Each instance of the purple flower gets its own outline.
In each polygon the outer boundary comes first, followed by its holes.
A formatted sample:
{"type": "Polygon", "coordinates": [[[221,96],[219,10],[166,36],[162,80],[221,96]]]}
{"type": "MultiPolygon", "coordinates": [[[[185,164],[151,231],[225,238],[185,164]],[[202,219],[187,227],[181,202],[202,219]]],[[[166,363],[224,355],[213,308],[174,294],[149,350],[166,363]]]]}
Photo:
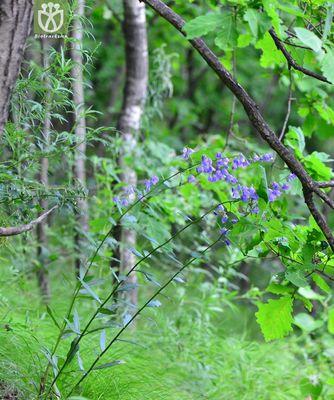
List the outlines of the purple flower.
{"type": "Polygon", "coordinates": [[[201,164],[203,171],[203,172],[208,173],[212,173],[214,169],[213,170],[212,160],[208,157],[204,155],[202,157],[201,164]]]}
{"type": "Polygon", "coordinates": [[[223,153],[219,152],[217,153],[216,154],[216,158],[218,159],[222,158],[222,154],[223,153]]]}
{"type": "Polygon", "coordinates": [[[118,204],[120,200],[118,196],[114,196],[116,197],[113,197],[113,202],[117,204],[117,202],[118,204]]]}
{"type": "Polygon", "coordinates": [[[259,208],[257,205],[251,209],[251,214],[259,214],[259,208]]]}
{"type": "Polygon", "coordinates": [[[224,244],[225,242],[226,246],[230,246],[231,245],[231,241],[227,238],[224,238],[224,244]]]}
{"type": "Polygon", "coordinates": [[[278,197],[280,196],[281,192],[277,190],[268,189],[268,196],[269,202],[274,202],[277,198],[278,197]]]}
{"type": "Polygon", "coordinates": [[[224,236],[226,236],[229,231],[227,228],[221,228],[220,230],[220,234],[224,236]]]}
{"type": "Polygon", "coordinates": [[[219,204],[216,209],[217,212],[224,212],[225,211],[225,207],[221,204],[219,204]]]}
{"type": "Polygon", "coordinates": [[[290,186],[288,184],[284,183],[283,185],[282,183],[281,190],[286,191],[290,189],[290,186]]]}
{"type": "Polygon", "coordinates": [[[233,159],[232,164],[232,169],[243,168],[244,168],[250,165],[250,162],[241,154],[233,159]]]}
{"type": "Polygon", "coordinates": [[[195,183],[196,181],[196,179],[194,175],[189,175],[187,180],[189,184],[190,183],[195,183]]]}
{"type": "Polygon", "coordinates": [[[159,178],[158,177],[154,175],[151,179],[152,180],[150,180],[152,185],[156,185],[159,181],[159,178]]]}
{"type": "Polygon", "coordinates": [[[234,188],[232,188],[232,198],[234,199],[238,199],[240,198],[240,194],[238,189],[234,188]]]}
{"type": "Polygon", "coordinates": [[[297,178],[297,176],[293,173],[291,173],[287,178],[287,182],[289,182],[297,178]]]}
{"type": "Polygon", "coordinates": [[[184,147],[182,153],[182,155],[183,159],[188,160],[190,156],[190,155],[195,151],[190,148],[186,147],[184,147]]]}
{"type": "Polygon", "coordinates": [[[216,165],[217,168],[222,168],[227,167],[229,163],[229,159],[227,158],[221,158],[217,160],[216,165]]]}
{"type": "Polygon", "coordinates": [[[275,159],[274,158],[272,153],[267,153],[265,154],[260,157],[260,161],[267,162],[271,162],[275,159]]]}
{"type": "Polygon", "coordinates": [[[221,218],[221,221],[224,225],[228,220],[228,216],[226,214],[221,218]]]}
{"type": "Polygon", "coordinates": [[[151,180],[146,179],[144,182],[146,191],[150,191],[152,185],[151,180]]]}
{"type": "Polygon", "coordinates": [[[122,205],[120,206],[126,207],[130,204],[129,203],[128,199],[124,198],[122,198],[120,204],[122,205]]]}

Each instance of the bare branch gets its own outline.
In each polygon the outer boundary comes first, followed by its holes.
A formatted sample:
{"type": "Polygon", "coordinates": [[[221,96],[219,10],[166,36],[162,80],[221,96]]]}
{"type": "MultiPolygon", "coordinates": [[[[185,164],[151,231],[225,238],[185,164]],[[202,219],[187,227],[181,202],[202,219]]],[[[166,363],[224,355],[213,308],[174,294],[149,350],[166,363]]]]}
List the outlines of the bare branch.
{"type": "Polygon", "coordinates": [[[334,180],[330,180],[332,181],[324,182],[316,182],[316,185],[320,188],[329,188],[334,187],[334,180]]]}
{"type": "Polygon", "coordinates": [[[284,139],[285,134],[288,122],[289,122],[289,120],[291,112],[291,105],[293,100],[292,95],[292,91],[293,79],[292,74],[290,69],[289,73],[290,77],[289,89],[288,100],[287,111],[285,119],[283,125],[279,138],[280,141],[283,141],[284,139]]]}
{"type": "Polygon", "coordinates": [[[276,46],[282,53],[286,59],[288,64],[289,69],[293,68],[294,69],[314,78],[326,83],[331,84],[331,82],[326,79],[323,75],[319,74],[301,66],[296,62],[286,48],[283,43],[279,38],[273,28],[269,29],[269,33],[274,41],[276,46]]]}
{"type": "Polygon", "coordinates": [[[27,232],[31,230],[37,225],[44,221],[48,216],[50,214],[56,209],[59,207],[56,205],[49,210],[39,216],[39,217],[32,221],[27,224],[16,227],[0,227],[0,237],[5,237],[18,235],[27,232]]]}
{"type": "MultiPolygon", "coordinates": [[[[260,135],[280,157],[298,178],[302,184],[306,203],[310,211],[329,243],[334,253],[334,238],[326,221],[322,215],[317,209],[313,200],[313,193],[315,193],[331,207],[334,209],[334,203],[316,184],[307,172],[299,160],[297,160],[292,151],[284,146],[265,120],[262,115],[257,104],[241,85],[234,79],[232,75],[221,63],[218,58],[206,44],[204,40],[199,38],[189,40],[190,43],[241,103],[250,121],[255,129],[260,135]]],[[[161,0],[140,0],[148,5],[178,30],[182,34],[186,36],[184,29],[185,21],[161,0]]]]}

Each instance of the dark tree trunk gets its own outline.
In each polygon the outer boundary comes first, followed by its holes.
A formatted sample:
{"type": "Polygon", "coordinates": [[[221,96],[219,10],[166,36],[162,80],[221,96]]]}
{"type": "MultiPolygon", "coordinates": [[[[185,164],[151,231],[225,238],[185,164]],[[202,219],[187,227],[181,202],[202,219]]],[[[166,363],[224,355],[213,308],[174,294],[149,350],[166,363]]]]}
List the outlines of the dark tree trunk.
{"type": "MultiPolygon", "coordinates": [[[[74,177],[84,190],[86,187],[86,122],[84,112],[85,105],[83,75],[83,61],[82,48],[83,32],[82,19],[85,13],[85,0],[78,0],[75,18],[73,24],[72,35],[73,41],[71,49],[71,57],[74,64],[72,69],[73,89],[73,100],[75,108],[75,127],[76,143],[74,173],[74,177]]],[[[75,239],[77,250],[77,255],[75,263],[77,272],[78,272],[82,263],[84,250],[86,242],[85,235],[88,231],[88,203],[86,198],[82,197],[77,201],[78,209],[77,226],[75,239]]]]}
{"type": "MultiPolygon", "coordinates": [[[[137,0],[123,0],[124,4],[124,20],[123,29],[126,45],[125,51],[126,61],[126,79],[124,91],[123,104],[118,124],[118,129],[121,133],[123,140],[123,144],[122,153],[119,160],[119,163],[122,170],[121,179],[125,186],[136,186],[137,182],[137,177],[135,172],[125,161],[125,156],[128,157],[135,149],[147,92],[148,70],[148,53],[146,23],[145,5],[137,0]]],[[[135,262],[135,257],[131,250],[136,244],[136,233],[132,230],[121,228],[117,228],[116,234],[119,245],[116,256],[120,261],[120,273],[122,275],[132,268],[135,262]]],[[[129,298],[133,305],[137,305],[137,290],[133,289],[129,298]]],[[[129,277],[129,282],[133,284],[137,284],[137,276],[133,272],[129,277]]]]}
{"type": "Polygon", "coordinates": [[[31,28],[33,8],[33,4],[32,0],[0,0],[0,35],[1,39],[0,44],[0,136],[2,135],[5,124],[7,122],[9,111],[9,106],[11,94],[19,73],[21,63],[23,57],[25,44],[31,28]]]}

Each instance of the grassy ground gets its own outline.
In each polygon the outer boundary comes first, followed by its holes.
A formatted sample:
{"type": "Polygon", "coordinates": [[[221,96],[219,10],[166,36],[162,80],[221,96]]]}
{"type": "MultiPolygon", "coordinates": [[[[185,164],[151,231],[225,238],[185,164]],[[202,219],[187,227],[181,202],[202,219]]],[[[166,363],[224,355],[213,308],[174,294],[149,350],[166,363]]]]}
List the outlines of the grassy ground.
{"type": "MultiPolygon", "coordinates": [[[[117,342],[103,362],[121,360],[126,363],[111,368],[93,372],[77,393],[90,400],[189,400],[205,399],[216,400],[264,400],[303,399],[299,387],[301,379],[320,373],[327,373],[322,365],[313,364],[303,358],[303,353],[294,338],[279,342],[266,344],[261,341],[252,314],[239,307],[225,306],[220,294],[206,284],[198,291],[181,287],[170,299],[166,298],[162,308],[148,310],[135,329],[127,332],[123,339],[137,343],[117,342]]],[[[0,398],[6,398],[4,393],[16,393],[21,400],[35,399],[41,373],[46,362],[42,349],[50,348],[57,334],[57,329],[41,305],[34,277],[25,278],[7,270],[1,275],[0,294],[1,309],[0,350],[0,398]]],[[[54,278],[52,307],[60,318],[66,308],[70,287],[65,274],[57,274],[54,278]]],[[[86,367],[99,349],[99,337],[92,337],[85,342],[80,352],[86,367]]],[[[65,376],[59,384],[65,394],[80,375],[76,372],[65,376]]],[[[78,369],[75,360],[70,369],[78,369]]]]}

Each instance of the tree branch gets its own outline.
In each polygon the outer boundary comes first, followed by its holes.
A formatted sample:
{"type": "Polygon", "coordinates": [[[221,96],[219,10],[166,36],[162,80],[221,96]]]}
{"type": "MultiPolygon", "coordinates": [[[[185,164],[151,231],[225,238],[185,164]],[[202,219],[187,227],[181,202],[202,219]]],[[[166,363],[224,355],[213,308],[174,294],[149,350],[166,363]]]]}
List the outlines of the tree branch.
{"type": "Polygon", "coordinates": [[[274,41],[276,46],[282,53],[286,59],[290,70],[292,68],[303,73],[309,76],[326,83],[331,84],[331,82],[326,79],[323,75],[319,74],[301,66],[296,62],[286,48],[283,43],[279,38],[273,28],[271,28],[270,30],[269,28],[269,33],[274,41]]]}
{"type": "MultiPolygon", "coordinates": [[[[265,120],[259,110],[259,106],[256,103],[241,85],[235,80],[231,74],[221,63],[218,58],[206,44],[204,40],[200,38],[196,38],[189,41],[207,63],[242,104],[249,119],[255,129],[260,135],[280,157],[298,178],[303,186],[305,201],[310,211],[329,243],[334,253],[334,238],[327,223],[321,214],[317,209],[313,201],[313,192],[323,199],[330,207],[334,208],[334,203],[316,184],[307,172],[302,164],[295,157],[291,150],[284,146],[265,120]]],[[[182,34],[186,36],[184,29],[185,21],[161,0],[138,0],[147,4],[172,25],[182,34]]]]}
{"type": "Polygon", "coordinates": [[[32,221],[27,224],[16,227],[0,227],[0,237],[5,237],[18,235],[27,232],[31,230],[37,225],[44,221],[58,206],[56,205],[49,210],[39,216],[39,217],[32,221]]]}
{"type": "Polygon", "coordinates": [[[324,182],[316,182],[317,186],[320,188],[327,188],[334,187],[334,180],[330,180],[332,181],[324,182]]]}

